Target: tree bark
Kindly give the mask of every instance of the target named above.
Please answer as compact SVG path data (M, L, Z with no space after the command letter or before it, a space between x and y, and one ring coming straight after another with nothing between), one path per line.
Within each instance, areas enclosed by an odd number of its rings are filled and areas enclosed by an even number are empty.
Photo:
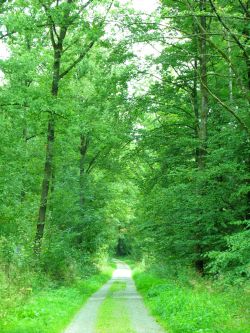
M42 185L40 204L39 211L35 241L36 243L36 252L40 252L42 239L43 239L45 224L48 199L50 184L52 173L53 150L54 141L55 135L55 126L53 117L51 116L48 122L48 131L47 140L46 153L44 169L44 173Z
M85 199L84 192L85 194L85 164L86 154L88 149L89 143L88 137L82 134L81 133L80 140L80 209L83 210Z
M41 192L41 196L39 210L35 240L35 249L38 254L41 250L41 246L44 234L47 207L48 203L48 199L52 176L53 163L54 151L55 129L55 118L53 112L51 110L48 122L47 133L47 139L46 150L43 179ZM59 41L54 50L53 78L52 80L51 93L54 98L58 96L60 76L60 70L62 50L62 41Z
M200 106L197 105L195 110L196 116L198 120L197 131L198 131L199 147L198 146L196 157L199 170L204 170L206 164L207 144L207 128L208 106L208 95L207 86L208 86L207 77L207 19L205 15L200 17L199 35L198 40L199 65L199 70L197 69L197 74L199 71L200 80ZM202 224L199 222L197 226L197 230L196 237L197 240L196 251L197 256L195 262L195 266L198 272L204 275L204 268L205 264L203 256L203 246L202 242L203 228ZM207 0L200 0L200 11L206 11ZM197 82L195 86L195 89L197 89ZM199 195L203 195L203 191ZM198 98L196 97L196 103ZM196 83L196 77L195 80Z
M195 136L198 141L199 139L199 126L200 122L199 107L198 88L198 62L199 64L198 55L198 44L196 36L195 39L195 47L197 52L196 53L194 61L194 75L192 91L192 99L193 107L195 122L195 127L194 125L195 131ZM196 147L195 152L195 160L198 165L200 151L199 147ZM196 22L194 22L193 33L195 37L197 33L198 34Z
M201 84L200 89L201 98L200 113L199 131L200 149L199 159L198 163L201 170L205 167L205 163L207 147L207 128L208 106L208 98L207 85L208 87L207 78L207 38L206 33L207 29L206 16L201 16L200 20L201 26L199 37L200 59L200 80ZM200 0L200 10L205 12L206 8L206 0Z
M250 40L250 30L249 26L250 12L250 0L248 0L245 5L245 21L244 34L246 37L245 44L248 45ZM250 58L249 56L247 57L246 55L245 59L247 72L247 79L248 95L250 92ZM246 220L250 220L250 191L248 191L247 196L247 203L246 216ZM250 173L250 156L248 156L246 160L246 167L249 173ZM250 179L247 179L247 185L250 186ZM249 141L247 141L246 145L249 147Z
M228 63L229 81L228 85L229 91L229 99L232 104L233 101L233 77L232 60L232 51L231 42L229 38L230 38L229 34L227 32L228 40L228 55L230 62Z

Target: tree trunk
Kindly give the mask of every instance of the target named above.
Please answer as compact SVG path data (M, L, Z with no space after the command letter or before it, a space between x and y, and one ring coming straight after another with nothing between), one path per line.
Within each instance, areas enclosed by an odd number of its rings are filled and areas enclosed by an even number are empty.
M249 25L250 13L249 8L250 10L250 0L248 0L245 5L245 25L243 31L243 35L246 36L246 39L244 44L247 46L250 40L250 30ZM247 53L243 56L245 56L245 60L247 69L247 82L248 90L250 93L250 58L248 53Z
M206 37L207 29L207 19L205 15L200 17L200 22L198 42L199 64L199 70L197 69L197 74L199 71L200 80L200 108L198 103L195 108L195 113L197 124L198 137L199 141L199 146L196 153L196 159L199 170L204 170L206 164L207 144L207 124L208 110L207 73L207 35ZM204 266L205 264L203 256L204 251L202 242L203 234L203 226L200 222L197 226L196 238L197 242L196 249L196 254L195 267L200 274L204 274ZM200 0L200 11L206 11L206 4L207 0ZM197 93L197 77L196 75L194 83L195 96L195 104L198 100ZM199 189L200 195L203 195L203 189L201 193Z
M207 146L207 124L208 108L207 75L207 38L206 33L207 29L206 16L201 16L200 21L201 26L200 31L199 41L200 55L200 79L201 83L200 90L201 97L200 114L199 130L200 150L199 159L198 164L199 162L199 168L202 169L205 167L205 162ZM200 10L205 12L206 8L206 0L200 0Z
M245 43L247 46L250 40L250 30L249 26L250 12L250 0L248 0L245 5L245 26L243 32L243 33L246 37ZM247 74L247 81L248 95L250 92L250 57L245 57L246 68ZM250 220L250 192L249 190L246 197L247 203L247 207L245 216L246 220ZM246 167L249 173L250 173L250 156L247 156L246 161ZM250 184L250 179L248 178L246 182L248 187ZM249 142L247 139L246 145L249 147Z
M193 108L195 120L195 136L198 141L199 139L199 116L199 109L198 90L198 58L196 55L194 62L194 76L192 92L192 96ZM198 165L200 151L199 147L196 147L195 152L195 160ZM194 34L196 33L195 31Z
M63 45L69 26L74 22L70 19L71 10L71 6L66 6L63 15L63 21L59 27L56 27L51 16L49 9L45 3L43 7L47 15L48 23L49 23L48 27L54 52L53 76L51 89L51 93L55 100L57 99L59 88L59 81L65 76L81 61L94 45L95 41L89 43L85 51L80 53L77 59L62 73L60 73L61 65L61 59L63 51ZM41 193L41 198L38 217L35 241L35 246L36 252L40 252L42 240L43 240L47 208L49 192L51 186L51 182L53 171L53 165L54 149L53 149L55 137L55 118L53 110L50 110L50 116L48 122L48 128L46 152L44 171ZM67 0L68 5L72 4L74 0ZM89 1L85 4L85 8L93 2Z
M20 199L21 203L23 203L25 199L26 192L25 191L25 182L26 178L25 176L26 166L24 161L23 164L24 162L22 169L23 169L22 174L22 186L20 195ZM23 129L23 141L25 146L24 151L25 160L27 160L27 126L25 125Z
M39 211L37 226L36 239L35 237L36 245L36 249L38 253L41 247L41 243L43 238L46 217L46 213L47 207L50 184L52 172L53 151L53 147L55 134L55 126L53 117L51 116L48 123L48 131L47 140L46 155L44 169L44 173L42 185L40 204Z
M229 61L230 61L228 65L229 79L228 88L229 86L229 99L232 104L233 100L233 75L232 62L232 51L231 42L229 38L230 38L229 34L227 32L228 44L228 55Z
M84 205L85 199L84 195L85 185L85 162L86 154L88 149L89 141L88 139L85 135L81 134L80 139L80 207L82 211Z
M46 152L43 179L41 193L40 205L39 210L35 240L35 249L38 254L41 249L42 240L43 240L47 209L49 192L51 183L53 166L54 149L55 131L55 120L54 116L53 111L51 111L48 122ZM51 91L52 96L57 97L59 89L60 73L60 69L62 49L61 43L54 51L54 56L53 77Z

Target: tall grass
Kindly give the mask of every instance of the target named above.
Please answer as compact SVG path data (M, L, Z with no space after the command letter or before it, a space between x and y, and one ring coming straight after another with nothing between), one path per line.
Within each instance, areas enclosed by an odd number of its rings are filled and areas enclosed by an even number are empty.
M175 277L165 274L167 277L163 274L156 271L142 271L134 274L136 285L139 291L144 297L146 303L151 311L167 330L168 333L250 333L250 294L247 288L238 288L232 287L224 289L213 284L201 278L192 276L180 277Z
M44 290L19 290L17 295L9 294L9 300L7 295L2 299L1 304L2 308L0 312L0 333L58 333L62 331L64 327L68 324L74 315L87 299L92 294L102 286L111 276L112 269L108 268L99 273L74 282L73 285L65 285L57 286L50 283L44 283ZM28 295L21 295L26 292Z

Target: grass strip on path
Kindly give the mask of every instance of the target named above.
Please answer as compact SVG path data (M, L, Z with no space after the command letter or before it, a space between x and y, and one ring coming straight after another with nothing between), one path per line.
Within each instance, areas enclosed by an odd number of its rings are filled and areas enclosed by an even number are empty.
M128 311L126 307L126 300L122 296L122 292L126 287L126 283L117 281L112 284L112 285L106 298L102 304L99 311L95 333L136 333L131 326L131 324Z
M6 312L5 317L0 320L0 333L60 333L71 320L75 314L89 297L96 291L106 282L110 279L112 270L108 269L96 275L91 276L78 282L71 286L64 286L56 288L52 288L34 293L24 303L14 306Z

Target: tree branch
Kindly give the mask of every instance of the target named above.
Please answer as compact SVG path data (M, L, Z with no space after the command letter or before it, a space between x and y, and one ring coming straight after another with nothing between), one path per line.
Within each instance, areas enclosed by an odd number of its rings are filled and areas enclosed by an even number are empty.
M90 0L88 1L83 5L82 10L86 9L94 0Z
M86 171L87 175L88 174L92 171L94 164L100 155L101 153L101 151L99 151L91 160L89 163L88 167Z
M210 3L213 10L217 17L219 21L222 25L229 33L232 37L243 52L246 59L249 59L248 53L247 53L245 48L240 41L236 36L229 28L225 23L219 14L217 10L215 4L214 6L213 0L209 0Z
M56 42L54 37L54 33L58 40L59 38L59 37L56 30L56 27L48 8L45 4L40 1L40 3L44 9L47 16L50 22L50 30L51 40L54 48L56 46Z
M60 74L60 79L61 79L65 76L80 62L88 53L92 48L94 46L95 42L96 41L91 41L89 45L87 47L78 57L65 71Z
M25 137L25 140L26 142L32 139L41 135L45 135L46 133L45 132L41 132L41 133L28 136L29 137Z
M240 0L239 1L239 2L244 11L248 16L249 14L248 10L244 3Z
M17 32L15 31L13 32L9 32L5 34L0 33L0 40L5 38L6 37L11 36Z
M217 96L205 85L203 83L204 88L206 89L210 96L214 98L219 104L231 114L234 116L234 117L245 131L246 131L249 136L250 136L250 130L246 124L244 122L236 113L236 112L225 103Z

